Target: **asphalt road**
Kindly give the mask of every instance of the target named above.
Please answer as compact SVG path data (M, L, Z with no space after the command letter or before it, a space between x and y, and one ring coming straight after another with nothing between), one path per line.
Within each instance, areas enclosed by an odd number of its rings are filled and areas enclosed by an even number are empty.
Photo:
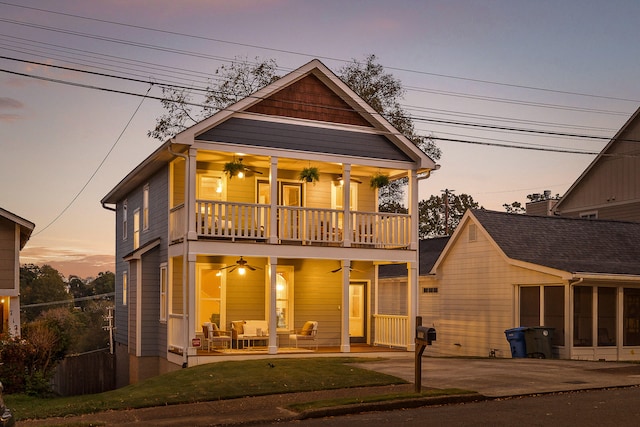
M579 426L583 427L636 426L640 423L640 387L567 392L533 396L498 399L471 403L372 413L281 423L275 423L281 426L293 425L303 427L328 426L347 426L351 427L368 426L438 427L473 426Z

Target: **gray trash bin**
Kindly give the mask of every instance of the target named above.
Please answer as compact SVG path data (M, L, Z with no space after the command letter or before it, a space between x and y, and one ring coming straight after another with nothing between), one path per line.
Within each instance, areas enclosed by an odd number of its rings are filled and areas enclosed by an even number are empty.
M552 346L552 341L554 330L553 328L539 326L537 327L530 327L525 329L524 334L527 357L534 358L545 358L550 359L553 357Z

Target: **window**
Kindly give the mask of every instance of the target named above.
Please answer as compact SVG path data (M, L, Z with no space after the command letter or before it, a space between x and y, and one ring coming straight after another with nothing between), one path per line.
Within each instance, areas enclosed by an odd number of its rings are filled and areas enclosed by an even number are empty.
M127 305L128 289L128 273L129 272L125 271L122 274L122 305L125 306Z
M143 230L147 230L149 227L149 184L144 185L143 194Z
M574 315L573 346L593 346L593 291L591 287L579 286L574 287Z
M640 346L640 289L628 288L624 288L623 327L623 346Z
M540 325L540 286L528 286L520 288L520 327L527 327L536 326Z
M436 287L423 287L422 290L424 294L434 293L438 293L438 288Z
M123 203L122 210L122 216L123 214L122 221L122 232L123 240L127 240L128 216L127 205L127 201L126 199Z
M167 321L167 299L168 279L167 264L163 263L160 267L160 321Z
M141 210L137 209L134 212L133 223L134 221L133 228L133 250L138 249L140 242L140 211Z
M332 209L343 209L343 202L344 196L343 189L343 185L342 181L340 181L331 186L332 190ZM357 211L358 207L358 202L357 204L358 196L358 183L352 181L350 184L350 211Z
M612 287L599 287L598 290L598 339L598 346L616 346L616 325L617 289Z
M590 211L592 212L588 212L580 213L580 218L587 219L596 219L598 218L597 211Z
M276 307L277 329L290 331L294 327L293 322L293 267L289 266L277 266L276 287Z
M565 318L565 297L564 292L565 288L562 286L544 286L544 326L554 329L552 340L552 345L564 346L565 344L564 322Z

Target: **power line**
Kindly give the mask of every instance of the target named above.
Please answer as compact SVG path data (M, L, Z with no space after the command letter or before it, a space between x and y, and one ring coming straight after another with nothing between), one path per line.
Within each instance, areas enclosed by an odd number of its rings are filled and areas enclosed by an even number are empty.
M412 120L439 124L479 128L491 130L518 132L536 135L549 136L553 136L599 140L609 140L609 137L583 134L549 131L483 124L477 123L473 123L414 116ZM81 73L124 80L139 83L149 83L149 81L127 77L118 76L73 68L14 58L4 56L0 56L0 59L16 61ZM100 88L96 86L81 84L76 84L55 79L47 78L42 79L60 83L76 85L82 87L111 91L117 93L140 96L130 92ZM162 86L178 89L186 89L188 87L168 84L162 84ZM38 77L21 73L4 70L0 70L6 72L24 76L38 78ZM201 104L185 102L185 104L200 107L207 107ZM172 101L166 98L153 98L163 101ZM262 99L253 95L247 96L258 99ZM336 110L341 110L335 107L326 107ZM298 106L304 103L297 102Z
M32 237L39 235L59 220L62 216L74 203L77 199L84 191L96 175L103 165L122 137L124 133L129 126L135 116L146 98L146 94L140 102L117 138L100 163L83 186L60 213L42 229L32 235ZM149 93L153 85L150 85L147 94Z
M41 12L71 17L86 20L154 32L173 35L190 38L258 49L307 57L330 60L338 62L348 63L353 61L338 58L318 55L314 55L307 53L252 44L236 42L215 38L194 35L185 33L154 28L101 19L28 6L14 4L0 1L0 4L33 10ZM408 68L395 67L384 65L386 69L410 73L486 84L500 86L554 93L602 99L639 103L640 101L633 99L586 93L553 89L519 84L514 84L447 74L408 69ZM15 24L31 26L32 25L15 20ZM53 27L48 27L42 26L42 28L54 31ZM80 35L83 33L70 32L70 34ZM57 29L57 31L66 32L65 30Z

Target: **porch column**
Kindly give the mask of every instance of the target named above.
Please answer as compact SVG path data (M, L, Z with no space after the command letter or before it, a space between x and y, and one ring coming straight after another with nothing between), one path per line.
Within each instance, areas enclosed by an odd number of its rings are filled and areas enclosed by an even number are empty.
M268 315L267 313L269 329L268 332L269 337L268 350L268 354L277 354L277 326L276 303L277 266L278 258L272 257L268 257L269 298L268 307Z
M196 195L196 172L197 168L196 163L197 148L189 148L189 156L185 166L185 204L186 220L188 229L187 236L187 240L197 240L195 205Z
M419 216L419 201L417 173L413 170L408 170L408 212L410 216L410 231L409 250L418 250L419 244L418 232Z
M270 188L270 204L269 227L269 231L268 242L271 244L278 244L277 215L278 188L277 179L278 157L270 157L270 163L269 180Z
M349 293L350 273L350 260L342 260L342 301L341 338L341 352L350 353L349 317L350 309Z
M414 262L408 263L408 275L407 298L408 332L407 351L415 352L415 335L417 310L418 280L418 262Z
M343 208L344 214L343 226L344 230L343 237L343 247L350 247L351 245L353 233L352 232L352 224L350 210L351 210L350 201L350 180L351 164L343 164L342 176L343 182Z

